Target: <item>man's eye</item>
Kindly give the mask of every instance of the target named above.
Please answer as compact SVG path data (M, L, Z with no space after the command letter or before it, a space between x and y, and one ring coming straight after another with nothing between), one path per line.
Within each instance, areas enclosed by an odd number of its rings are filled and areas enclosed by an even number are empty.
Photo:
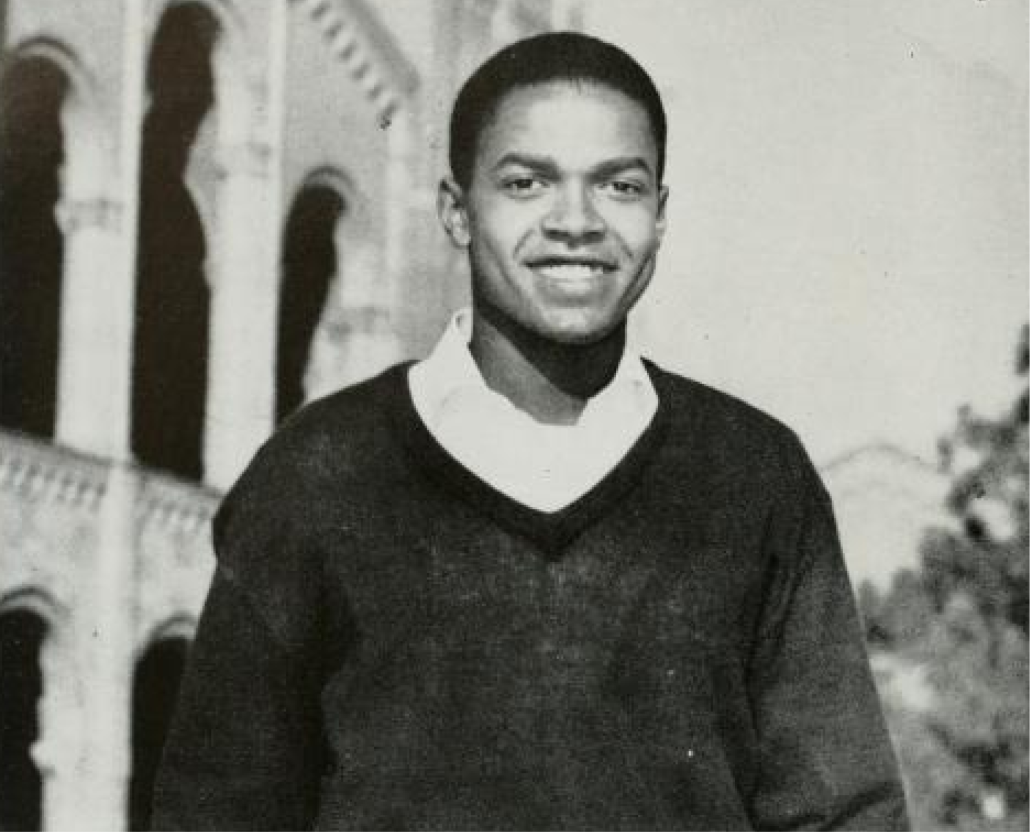
M630 180L610 180L602 186L617 196L622 197L638 197L644 193L644 186L637 182Z
M531 177L516 177L503 181L502 186L506 192L516 195L529 195L535 193L543 188L544 184L541 180Z

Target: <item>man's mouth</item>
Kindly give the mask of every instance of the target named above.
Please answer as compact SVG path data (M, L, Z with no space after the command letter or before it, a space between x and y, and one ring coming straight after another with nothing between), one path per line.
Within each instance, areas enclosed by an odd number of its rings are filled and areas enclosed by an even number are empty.
M570 281L585 280L599 277L615 269L614 264L598 259L554 259L538 259L529 263L530 267L537 273L553 280L562 281Z

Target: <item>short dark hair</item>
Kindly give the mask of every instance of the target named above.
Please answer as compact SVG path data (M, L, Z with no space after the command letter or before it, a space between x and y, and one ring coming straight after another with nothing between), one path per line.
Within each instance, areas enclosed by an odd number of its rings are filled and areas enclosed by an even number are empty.
M652 79L636 60L620 48L594 37L575 32L551 32L518 41L502 49L480 66L468 79L458 93L451 116L450 129L449 160L453 176L464 189L470 185L479 138L494 116L502 99L515 89L558 81L593 83L619 91L640 104L648 115L657 151L657 177L660 182L664 173L667 129L666 117L660 95Z

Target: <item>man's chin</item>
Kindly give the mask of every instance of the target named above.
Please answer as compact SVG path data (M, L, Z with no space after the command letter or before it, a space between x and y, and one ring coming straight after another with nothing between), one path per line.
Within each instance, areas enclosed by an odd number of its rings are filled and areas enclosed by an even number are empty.
M573 347L588 347L605 341L622 330L625 325L625 318L612 321L608 320L599 321L588 318L562 316L548 321L536 331L538 335L558 345Z

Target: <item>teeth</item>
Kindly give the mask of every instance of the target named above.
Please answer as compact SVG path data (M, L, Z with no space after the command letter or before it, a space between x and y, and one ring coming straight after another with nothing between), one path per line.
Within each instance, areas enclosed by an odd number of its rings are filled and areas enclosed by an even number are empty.
M551 264L538 267L537 271L549 278L560 280L579 280L591 278L602 273L603 267L596 265L570 263L568 264Z

